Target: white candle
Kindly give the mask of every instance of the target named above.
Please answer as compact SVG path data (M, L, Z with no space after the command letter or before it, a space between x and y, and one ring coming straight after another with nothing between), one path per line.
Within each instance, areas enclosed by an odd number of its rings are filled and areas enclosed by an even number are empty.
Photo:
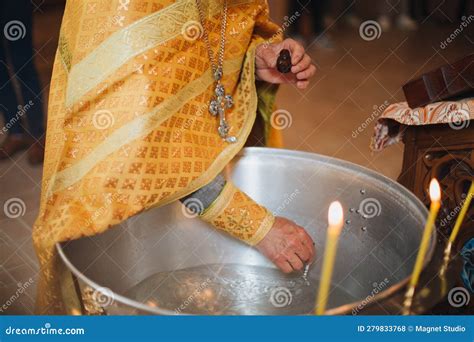
M328 298L336 253L339 236L343 226L343 210L340 202L336 201L331 203L328 213L328 226L326 244L323 263L322 272L315 311L317 315L322 315L325 311Z

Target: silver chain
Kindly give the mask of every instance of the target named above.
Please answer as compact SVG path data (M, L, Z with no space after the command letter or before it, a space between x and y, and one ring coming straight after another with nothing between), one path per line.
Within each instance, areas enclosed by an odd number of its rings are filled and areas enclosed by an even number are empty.
M201 2L200 0L195 0L198 10L201 24L203 28L203 37L207 47L212 70L214 74L218 68L222 69L223 65L225 45L225 37L227 22L227 0L224 0L223 12L223 16L221 25L221 29L220 46L219 50L216 54L218 58L218 64L216 65L213 52L210 44L208 32L205 27L205 18Z
M200 23L202 27L204 40L207 47L209 57L212 71L212 75L215 81L215 86L214 93L209 103L209 111L211 115L219 117L219 123L218 132L221 138L230 143L235 143L238 139L234 136L229 136L230 127L226 120L225 111L233 106L233 100L232 95L226 94L224 85L222 84L225 43L227 20L227 0L224 0L223 9L223 13L221 27L220 48L216 53L216 57L214 57L209 38L208 30L205 27L205 17L201 2L200 0L195 0L197 9L199 13Z

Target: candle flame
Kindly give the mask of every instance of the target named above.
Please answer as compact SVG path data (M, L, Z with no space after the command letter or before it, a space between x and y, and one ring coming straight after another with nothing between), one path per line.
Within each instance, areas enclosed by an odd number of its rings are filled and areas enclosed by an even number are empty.
M438 182L435 178L433 178L430 183L429 190L430 197L432 202L439 202L441 198L441 193L440 186Z
M341 203L337 201L333 201L330 205L328 213L328 222L330 227L337 227L342 226L343 216L343 209Z
M81 315L81 314L80 310L76 309L72 309L71 314L75 316L77 316Z
M152 300L148 300L146 303L148 306L153 307L158 307L157 303L156 302Z

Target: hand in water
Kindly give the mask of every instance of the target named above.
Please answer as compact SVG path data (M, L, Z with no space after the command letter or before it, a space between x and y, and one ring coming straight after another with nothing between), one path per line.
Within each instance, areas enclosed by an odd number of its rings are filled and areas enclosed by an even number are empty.
M256 245L257 249L268 258L285 273L289 273L296 270L302 270L305 263L311 262L315 254L314 244L312 239L302 227L287 219L280 217L276 217L274 225L261 242Z

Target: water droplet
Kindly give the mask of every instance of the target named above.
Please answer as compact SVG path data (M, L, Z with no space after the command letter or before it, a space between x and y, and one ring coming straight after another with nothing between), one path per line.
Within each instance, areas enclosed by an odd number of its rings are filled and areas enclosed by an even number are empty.
M358 210L357 208L356 213L359 214L360 212L359 208Z
M355 210L355 208L350 208L349 210L352 214Z
M363 231L367 231L367 227L365 226L364 226L360 229Z
M361 189L360 192L362 195L366 194L366 190L365 189Z
M346 220L345 223L349 225L351 222L350 220Z

